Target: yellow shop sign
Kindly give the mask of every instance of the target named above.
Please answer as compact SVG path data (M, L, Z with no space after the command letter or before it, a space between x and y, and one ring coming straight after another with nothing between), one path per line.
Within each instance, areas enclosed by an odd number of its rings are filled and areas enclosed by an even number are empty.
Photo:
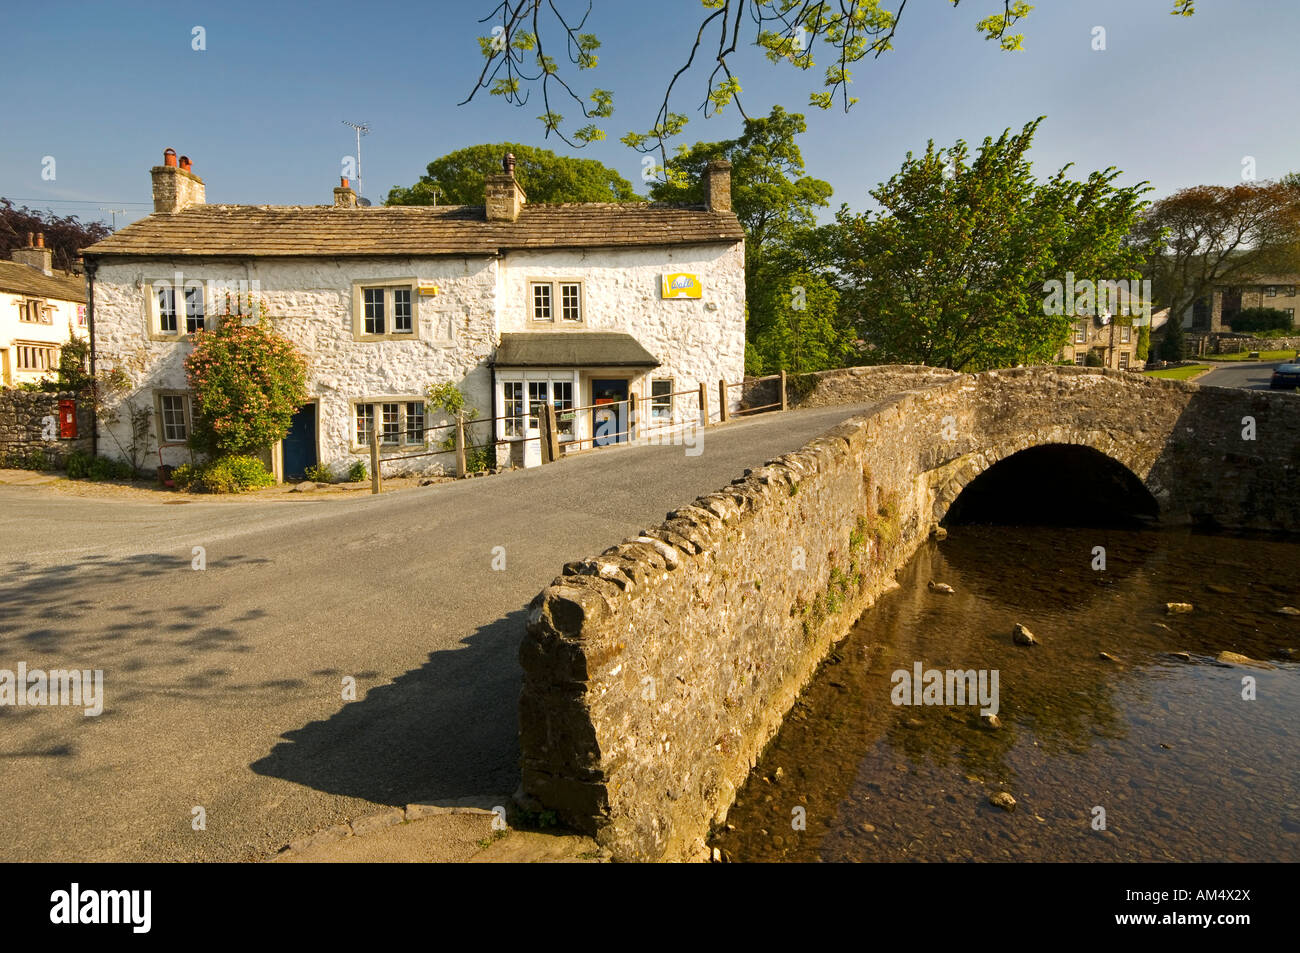
M699 299L702 295L702 285L696 275L687 273L678 273L674 274L664 274L662 278L662 298L667 299L681 298L692 299Z

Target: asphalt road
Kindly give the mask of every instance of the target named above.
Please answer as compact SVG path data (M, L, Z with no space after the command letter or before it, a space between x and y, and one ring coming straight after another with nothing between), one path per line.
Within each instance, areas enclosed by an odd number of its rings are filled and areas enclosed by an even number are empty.
M373 497L285 503L146 503L62 497L36 487L0 487L0 667L103 669L106 706L97 718L69 708L0 706L0 860L243 860L263 857L295 837L396 804L512 792L517 784L517 651L528 601L572 559L591 555L663 519L666 512L803 443L862 408L842 407L766 416L707 430L701 455L688 457L680 446L615 448L538 469ZM342 700L344 677L356 679L356 701ZM196 545L206 549L206 570L191 568ZM493 548L505 547L506 570L493 570ZM206 830L193 830L194 808L206 813Z
M1205 386L1262 390L1268 390L1273 369L1283 362L1226 362L1196 379L1194 383Z

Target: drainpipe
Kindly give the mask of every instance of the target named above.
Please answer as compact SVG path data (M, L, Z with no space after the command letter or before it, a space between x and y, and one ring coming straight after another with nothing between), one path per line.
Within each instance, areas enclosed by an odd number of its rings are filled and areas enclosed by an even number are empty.
M98 416L97 412L98 384L96 377L97 359L95 329L95 313L94 280L99 265L97 261L88 257L84 257L84 268L87 278L87 325L90 342L89 363L89 370L91 378L92 410L92 456L97 456L98 448Z

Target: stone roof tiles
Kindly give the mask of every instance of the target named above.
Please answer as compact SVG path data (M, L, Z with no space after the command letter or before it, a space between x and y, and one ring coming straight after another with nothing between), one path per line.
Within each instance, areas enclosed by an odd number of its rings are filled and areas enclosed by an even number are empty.
M0 260L0 291L86 304L85 281L83 277L59 272L50 277L24 263Z
M516 222L486 221L482 206L387 206L381 207L194 205L174 214L154 213L84 250L87 255L170 256L300 256L485 255L516 249L641 246L737 242L744 239L740 223L734 213L709 211L699 207L638 203L589 203L524 206Z

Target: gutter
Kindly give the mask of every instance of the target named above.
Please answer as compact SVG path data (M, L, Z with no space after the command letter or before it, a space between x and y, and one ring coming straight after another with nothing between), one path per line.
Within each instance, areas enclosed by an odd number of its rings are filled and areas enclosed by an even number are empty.
M96 377L97 363L95 324L95 309L94 280L99 264L95 259L83 256L83 265L87 279L87 322L90 341L89 370L91 378L92 412L92 456L98 456L98 440L99 436L98 419L98 382Z

